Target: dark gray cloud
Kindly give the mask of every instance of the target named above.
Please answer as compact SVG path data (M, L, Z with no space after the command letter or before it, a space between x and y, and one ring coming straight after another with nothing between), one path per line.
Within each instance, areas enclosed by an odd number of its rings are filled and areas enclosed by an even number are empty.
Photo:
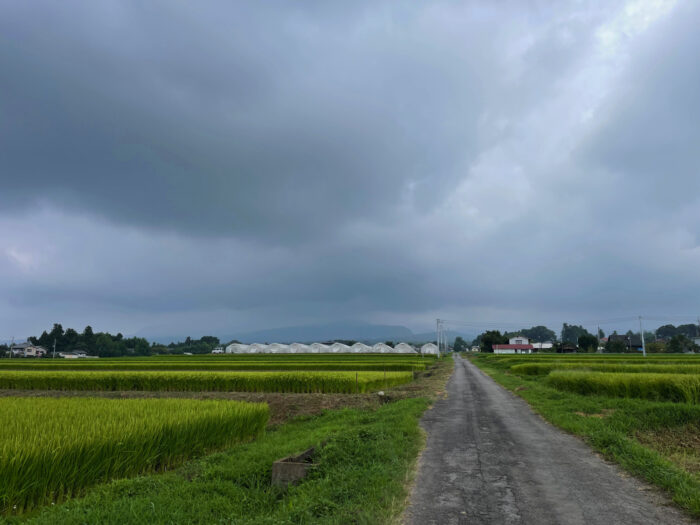
M409 8L396 13L387 6L372 7L363 3L340 9L218 4L195 9L185 4L108 3L75 9L49 2L43 6L11 5L0 23L2 79L2 172L13 174L4 186L9 203L45 199L66 209L79 208L119 222L199 234L272 236L278 241L325 233L357 215L382 218L403 200L410 184L423 189L423 205L434 206L458 175L458 166L473 148L482 87L478 78L489 65L482 54L473 55L471 45L478 35L454 33L450 39L433 33L434 24L425 24L423 11Z
M350 319L399 323L425 330L436 317L552 323L644 313L687 314L697 307L700 224L699 132L700 38L692 25L700 13L696 5L634 0L621 5L603 1L577 5L560 2L450 3L210 3L195 7L186 3L106 2L87 4L4 2L0 8L0 291L0 337L39 330L53 321L130 332L232 331Z

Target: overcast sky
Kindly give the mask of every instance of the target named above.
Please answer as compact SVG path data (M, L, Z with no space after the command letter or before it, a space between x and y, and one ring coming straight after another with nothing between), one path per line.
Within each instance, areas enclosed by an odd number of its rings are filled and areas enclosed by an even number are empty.
M551 324L633 315L698 315L700 307L700 2L651 0L620 1L318 2L69 2L5 0L0 5L0 338L38 334L53 323L133 334L227 334L269 327L351 320L405 325L417 331L431 328L435 318Z

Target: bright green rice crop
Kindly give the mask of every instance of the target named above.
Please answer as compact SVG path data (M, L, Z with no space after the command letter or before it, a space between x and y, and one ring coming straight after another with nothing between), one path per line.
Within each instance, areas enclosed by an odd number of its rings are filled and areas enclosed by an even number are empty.
M210 360L178 360L161 361L155 360L113 361L88 359L82 360L75 359L55 361L48 359L35 360L21 359L5 359L0 362L0 370L151 370L155 371L180 370L203 370L207 371L246 370L330 371L417 371L426 369L426 362L402 361L311 361L289 361L282 359L266 361L260 360L232 360L228 361Z
M103 481L166 468L187 457L256 437L264 431L269 413L268 405L228 401L216 401L159 399L29 398L0 398L0 514L19 513L39 505L76 495L89 486Z
M0 389L51 390L104 390L109 391L132 390L161 391L222 391L320 393L345 393L364 392L393 386L412 381L412 372L270 372L138 371L23 371L0 371Z
M509 367L512 372L521 375L545 375L555 370L582 370L606 372L639 373L659 373L682 374L700 374L700 364L677 364L673 363L665 364L644 364L606 363L595 362L591 363L544 363L520 364Z
M638 373L617 373L574 371L553 371L546 377L546 383L554 388L586 395L601 395L615 397L640 398L661 401L683 402L696 404L700 402L700 375L694 374Z

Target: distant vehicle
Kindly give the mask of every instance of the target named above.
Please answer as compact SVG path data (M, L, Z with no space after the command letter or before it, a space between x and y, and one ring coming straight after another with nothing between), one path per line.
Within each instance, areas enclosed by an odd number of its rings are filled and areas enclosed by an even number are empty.
M223 354L224 352L224 350L220 348L217 348L211 351L212 354Z

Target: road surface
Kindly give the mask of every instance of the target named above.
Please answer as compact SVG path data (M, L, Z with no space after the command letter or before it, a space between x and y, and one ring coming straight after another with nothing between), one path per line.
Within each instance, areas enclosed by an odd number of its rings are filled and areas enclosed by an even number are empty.
M533 413L524 401L501 387L472 364L456 356L455 370L448 384L448 398L439 401L424 415L422 423L428 435L426 448L420 460L411 502L406 514L406 523L411 525L490 524L494 525L523 524L541 525L550 524L614 525L621 524L647 525L692 523L679 511L669 505L657 491L623 473L620 469L597 456L582 441L555 428Z

